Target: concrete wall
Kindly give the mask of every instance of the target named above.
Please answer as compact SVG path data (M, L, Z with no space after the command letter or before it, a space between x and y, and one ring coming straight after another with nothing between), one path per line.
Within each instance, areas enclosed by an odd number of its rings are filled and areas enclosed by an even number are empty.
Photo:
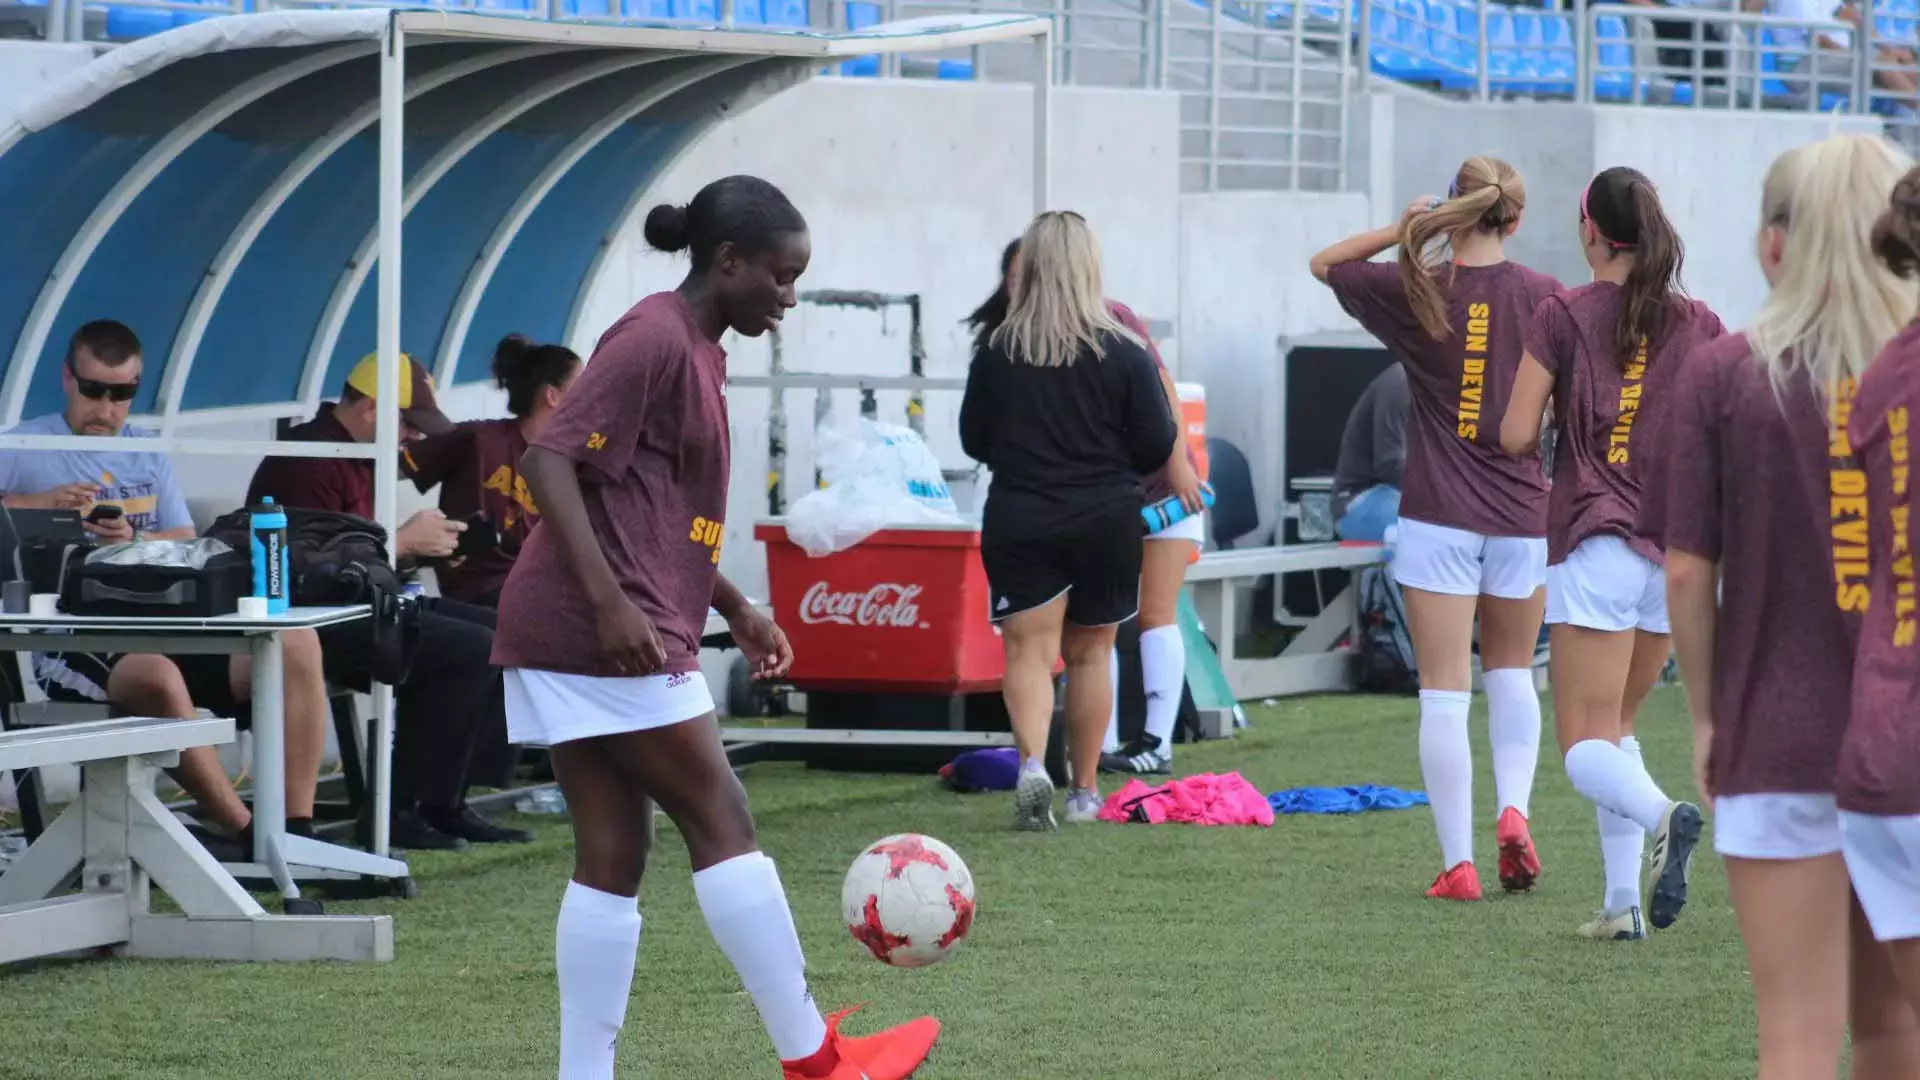
M1366 178L1378 225L1387 222L1419 194L1444 194L1461 159L1481 152L1504 158L1518 169L1528 185L1528 215L1508 250L1512 257L1573 285L1589 277L1575 236L1579 197L1591 175L1609 166L1628 165L1644 171L1659 187L1665 206L1688 247L1684 278L1690 293L1710 304L1730 326L1739 326L1756 311L1766 289L1752 254L1762 176L1778 153L1838 130L1879 131L1878 121L1866 118L1537 102L1460 103L1400 88L1377 88L1355 107L1350 167L1354 176Z

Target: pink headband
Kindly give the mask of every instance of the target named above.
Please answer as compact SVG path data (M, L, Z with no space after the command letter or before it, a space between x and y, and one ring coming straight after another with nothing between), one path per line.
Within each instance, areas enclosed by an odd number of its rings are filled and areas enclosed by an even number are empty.
M1590 181L1588 187L1583 190L1580 202L1580 210L1581 220L1592 224L1596 235L1608 246L1616 250L1631 250L1635 245L1615 241L1607 237L1590 214L1588 208L1588 198L1593 181Z

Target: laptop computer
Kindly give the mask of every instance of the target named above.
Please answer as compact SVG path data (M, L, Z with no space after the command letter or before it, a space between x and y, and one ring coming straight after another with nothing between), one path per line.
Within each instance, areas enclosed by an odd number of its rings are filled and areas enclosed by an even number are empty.
M0 515L0 542L12 545L39 540L55 544L85 542L89 537L82 525L83 517L79 510L71 509L11 509Z

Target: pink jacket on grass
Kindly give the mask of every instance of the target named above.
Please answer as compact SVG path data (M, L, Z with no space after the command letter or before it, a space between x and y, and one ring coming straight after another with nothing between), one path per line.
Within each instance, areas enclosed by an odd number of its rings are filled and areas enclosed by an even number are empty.
M1155 788L1135 778L1107 799L1097 817L1106 822L1184 823L1204 825L1249 825L1272 826L1276 817L1265 796L1237 772L1225 774L1204 774L1176 779Z

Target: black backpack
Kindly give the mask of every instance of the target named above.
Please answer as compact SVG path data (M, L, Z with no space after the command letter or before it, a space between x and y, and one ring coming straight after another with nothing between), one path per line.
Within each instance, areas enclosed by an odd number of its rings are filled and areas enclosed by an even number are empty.
M327 606L374 602L378 592L401 593L403 581L393 568L385 530L375 522L348 513L282 506L288 521L286 542L292 602L300 606ZM251 514L245 508L221 516L203 533L251 556Z
M1355 687L1363 692L1393 694L1414 694L1419 689L1418 668L1408 631L1402 593L1385 565L1372 565L1360 570L1358 587L1359 635L1353 654Z

